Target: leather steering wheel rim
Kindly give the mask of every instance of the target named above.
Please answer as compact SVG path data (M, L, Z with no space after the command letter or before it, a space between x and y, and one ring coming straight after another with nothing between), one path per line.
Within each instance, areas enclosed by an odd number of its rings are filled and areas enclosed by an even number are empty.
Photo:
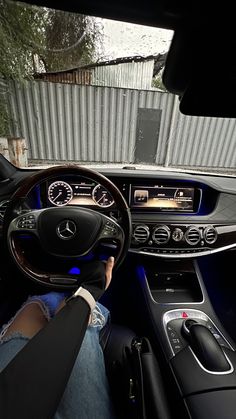
M78 287L77 280L69 275L64 276L56 275L57 279L52 280L53 276L47 272L40 271L34 268L25 257L18 240L14 240L14 235L9 235L9 227L17 215L16 210L26 199L32 189L44 182L49 181L55 177L67 175L73 176L75 175L90 179L105 187L112 196L116 204L116 208L119 212L121 221L120 224L124 232L124 240L116 258L114 268L117 269L123 261L127 253L130 246L132 227L130 211L128 206L123 196L119 190L108 178L96 171L80 166L73 164L57 166L42 170L25 179L13 195L9 205L5 213L3 229L4 238L4 242L7 242L10 253L19 269L23 272L25 276L43 285L56 289L60 288L65 289ZM58 209L61 207L55 207L54 210ZM114 221L110 219L113 223Z

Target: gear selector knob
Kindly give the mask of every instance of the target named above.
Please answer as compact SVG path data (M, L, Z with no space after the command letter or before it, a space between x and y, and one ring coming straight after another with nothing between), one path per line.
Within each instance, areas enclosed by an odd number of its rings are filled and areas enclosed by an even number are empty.
M191 348L202 365L205 368L209 371L216 372L225 372L230 370L230 365L227 360L222 348L215 337L207 327L203 325L192 319L188 319L183 322L182 328L182 332L184 336L189 342Z
M197 321L193 319L189 318L185 320L184 320L182 324L182 333L184 337L188 339L190 334L190 329L193 324L197 324Z

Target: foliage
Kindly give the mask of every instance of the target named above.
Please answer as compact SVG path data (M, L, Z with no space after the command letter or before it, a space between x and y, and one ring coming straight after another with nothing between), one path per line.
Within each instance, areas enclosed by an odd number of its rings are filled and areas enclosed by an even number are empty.
M0 0L0 50L1 54L0 67L0 75L6 79L13 78L17 80L21 80L26 76L32 74L33 70L33 61L32 57L35 52L35 44L42 46L43 41L42 18L44 11L35 7L26 7L14 2L15 3L8 2L4 0Z
M87 64L96 59L96 50L101 40L102 33L101 28L95 19L90 17L36 7L32 5L28 6L21 3L13 2L6 0L0 0L0 51L1 55L0 66L0 80L3 79L7 80L12 79L22 82L27 78L32 77L35 72L39 72L40 70L53 71L61 70L75 66ZM7 108L4 91L0 94L0 135L7 134Z
M102 33L102 29L94 18L86 16L32 6L26 6L17 3L4 0L0 0L0 49L1 53L0 70L0 75L8 79L13 78L16 80L20 80L26 76L32 75L36 69L37 63L41 61L46 69L53 71L61 70L75 66L84 65L89 63L96 58L96 48L101 43Z
M162 74L158 74L157 76L153 78L152 83L152 87L154 87L163 91L163 92L167 92L167 91L162 81Z
M0 97L0 137L8 134L9 126L9 117L7 112L5 98Z
M46 68L47 71L53 71L66 69L80 66L88 64L97 59L96 52L101 43L102 35L102 28L94 18L82 15L77 15L69 13L52 10L48 12L45 38L46 49L43 54ZM74 48L69 47L74 45Z

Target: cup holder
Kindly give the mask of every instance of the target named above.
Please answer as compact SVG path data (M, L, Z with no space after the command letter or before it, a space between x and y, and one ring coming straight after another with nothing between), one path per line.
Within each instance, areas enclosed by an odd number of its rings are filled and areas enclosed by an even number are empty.
M203 301L203 295L199 283L197 275L195 271L191 272L187 271L177 272L159 272L157 268L147 268L145 270L146 276L153 299L157 302L162 303L199 303Z

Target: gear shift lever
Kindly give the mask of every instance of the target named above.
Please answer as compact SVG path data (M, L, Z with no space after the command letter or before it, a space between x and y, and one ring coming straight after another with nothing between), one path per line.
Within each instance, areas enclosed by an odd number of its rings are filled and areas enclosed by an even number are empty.
M229 370L230 366L220 345L209 329L205 326L192 319L188 319L183 322L182 327L182 331L183 335L189 342L190 346L200 362L207 370L214 372L225 372Z

